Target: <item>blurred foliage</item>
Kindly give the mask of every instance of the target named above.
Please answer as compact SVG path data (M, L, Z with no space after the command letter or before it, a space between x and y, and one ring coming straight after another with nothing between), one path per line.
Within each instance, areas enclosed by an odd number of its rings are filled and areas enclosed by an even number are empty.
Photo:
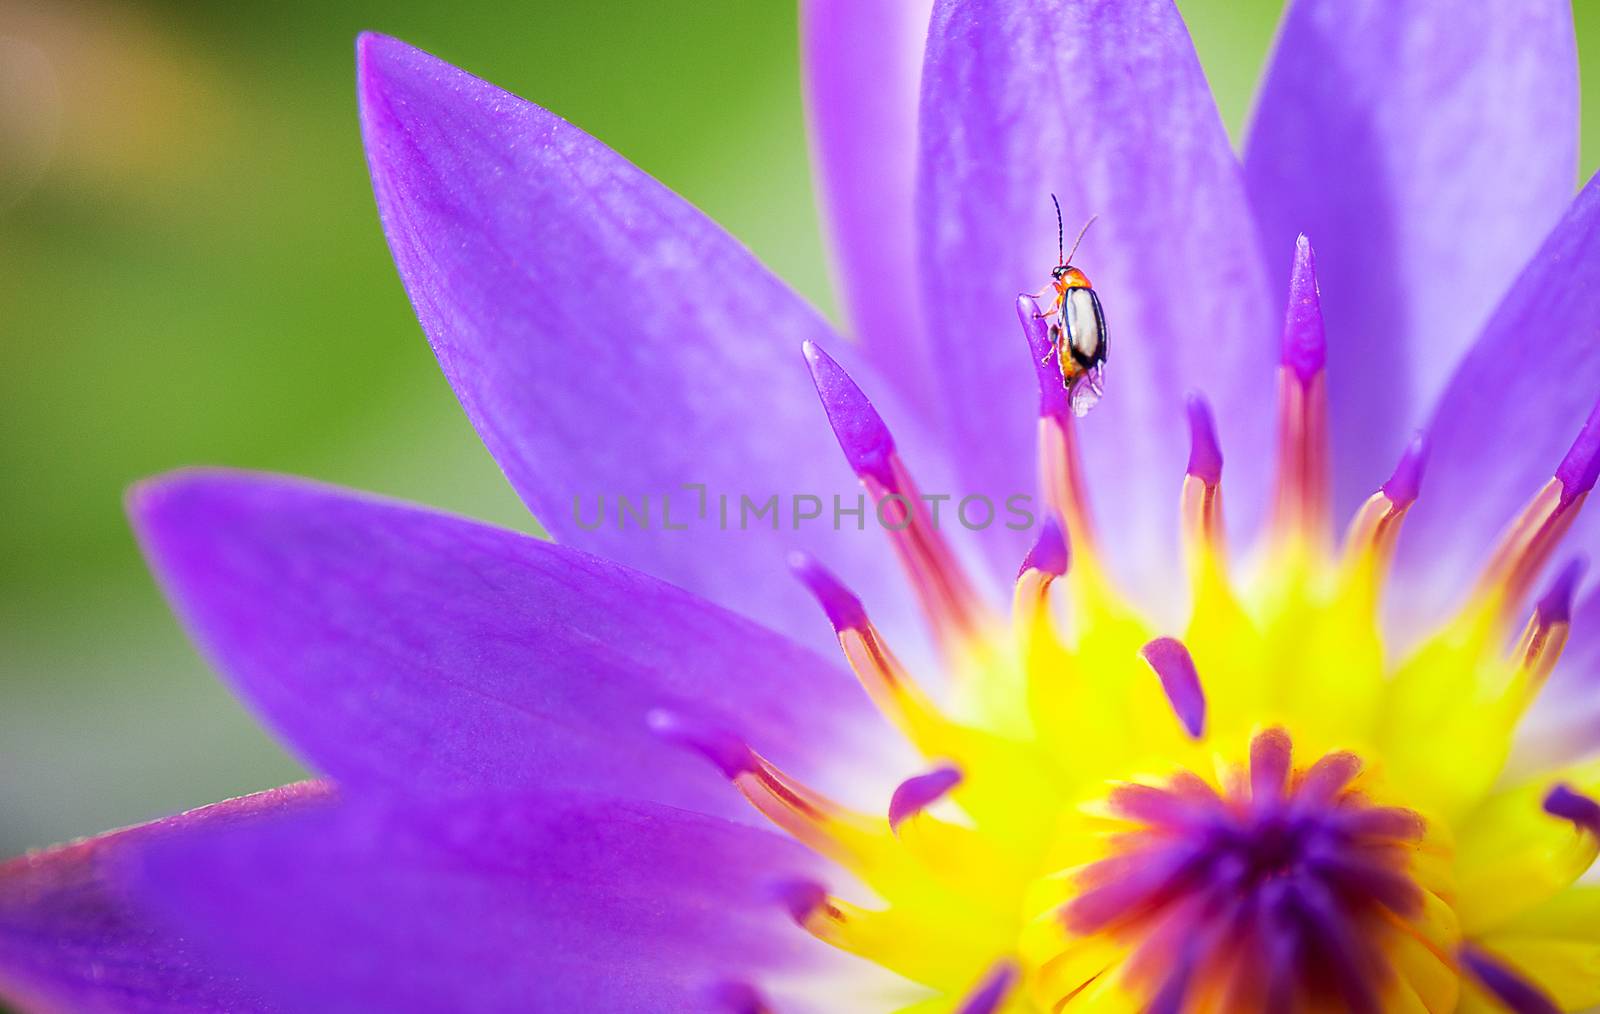
M124 524L120 500L129 482L175 467L203 463L286 471L414 499L512 526L533 527L463 419L420 336L377 227L359 141L352 86L352 40L365 27L397 35L557 111L619 150L724 223L819 306L831 307L810 188L801 118L794 8L782 0L545 0L446 5L417 2L281 0L273 4L7 0L0 7L0 499L7 523L0 527L0 854L289 780L298 771L194 657L150 582ZM1274 24L1272 0L1181 0L1230 128L1237 136ZM1579 10L1585 53L1600 53L1600 15ZM1585 145L1586 171L1600 153Z
M724 219L810 294L826 289L801 135L794 12L784 4L730 0L449 5L410 3L177 4L8 0L0 4L0 51L50 68L48 80L11 81L0 124L29 141L0 162L0 496L8 522L0 528L0 854L292 779L298 772L206 670L165 610L127 531L120 504L128 483L179 466L204 463L286 471L393 494L523 528L532 524L463 419L419 332L378 228L357 129L352 60L355 33L373 27L404 38L561 112ZM42 170L34 164L43 137L52 149Z

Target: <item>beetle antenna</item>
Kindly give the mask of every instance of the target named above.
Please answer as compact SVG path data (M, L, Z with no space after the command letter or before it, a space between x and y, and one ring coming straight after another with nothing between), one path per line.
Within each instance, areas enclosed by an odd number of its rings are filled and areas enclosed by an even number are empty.
M1070 251L1062 261L1063 264L1068 264L1071 260L1088 230L1098 218L1097 214L1090 217L1078 234Z
M1060 265L1065 265L1067 261L1064 255L1064 232L1061 208L1056 195L1052 193L1051 195L1058 221L1058 255Z

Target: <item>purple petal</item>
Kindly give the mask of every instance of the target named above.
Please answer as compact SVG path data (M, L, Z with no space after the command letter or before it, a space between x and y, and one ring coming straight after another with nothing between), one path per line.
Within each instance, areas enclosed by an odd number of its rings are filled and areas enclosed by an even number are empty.
M1246 146L1249 187L1275 277L1285 279L1288 263L1273 257L1303 231L1316 243L1326 319L1337 517L1353 509L1375 488L1480 325L1570 200L1577 170L1578 82L1571 4L1564 0L1511 4L1369 0L1293 0L1281 28ZM1496 327L1497 335L1538 334Z
M854 680L830 662L674 587L570 549L456 518L295 481L246 474L189 473L141 486L130 506L143 546L181 618L218 669L311 766L351 785L401 785L420 793L469 786L575 785L757 819L713 771L651 732L646 715L660 707L736 731L787 769L836 789L865 792L858 773L833 786L828 776L890 739Z
M701 1011L713 984L781 969L798 973L827 958L819 944L798 930L762 890L771 877L808 872L817 862L782 835L656 805L582 796L512 794L429 804L354 804L308 818L149 849L126 865L130 889L215 953L245 969L273 999L289 1010L597 1010Z
M129 895L111 875L126 852L160 842L183 842L194 835L247 826L269 817L325 804L329 797L325 785L302 783L241 798L0 863L0 999L30 1010L149 1012L243 1011L265 1009L258 995L228 971L210 961L155 917L142 899Z
M664 578L816 646L829 640L782 565L784 551L799 547L840 562L852 584L883 608L884 620L914 631L911 608L880 533L818 521L790 523L796 495L813 496L829 508L836 493L853 506L861 492L832 449L804 368L795 353L803 340L832 336L824 321L714 223L601 144L552 114L399 42L368 34L359 44L359 95L364 137L381 217L394 257L431 345L473 424L519 494L558 540ZM648 500L649 527L621 519L617 497ZM776 495L777 513L745 515L742 495L758 510ZM729 496L729 522L723 523L721 495ZM597 499L605 504L605 521L596 524Z
M916 167L916 126L920 76L932 0L805 0L801 7L806 102L813 163L828 230L837 289L855 333L876 365L918 404L931 405L936 386L931 380L928 338L933 338L920 302L913 197Z
M1013 337L1014 293L1039 289L1057 261L1057 233L1049 195L1059 194L1069 229L1098 214L1076 258L1103 298L1109 331L1110 377L1103 402L1081 422L1090 492L1101 517L1116 519L1117 536L1106 541L1120 568L1158 596L1177 550L1176 492L1188 449L1183 393L1197 387L1211 397L1234 468L1230 474L1232 517L1247 531L1265 494L1271 435L1270 397L1280 295L1269 295L1238 166L1183 24L1168 0L1107 3L1088 0L975 1L936 4L924 81L919 209L925 305L938 314L939 368L965 480L980 492L1007 494L1034 490L1035 371ZM1026 546L987 540L1014 561Z
M1400 620L1414 629L1456 601L1462 588L1469 587L1500 532L1565 462L1574 480L1592 479L1592 459L1568 458L1600 394L1600 359L1594 339L1600 331L1600 290L1588 277L1600 263L1600 183L1591 181L1526 270L1519 276L1447 386L1427 428L1430 444L1427 488L1410 513L1396 562L1396 579L1404 582ZM1569 549L1592 553L1600 549L1600 527L1580 518L1569 538Z

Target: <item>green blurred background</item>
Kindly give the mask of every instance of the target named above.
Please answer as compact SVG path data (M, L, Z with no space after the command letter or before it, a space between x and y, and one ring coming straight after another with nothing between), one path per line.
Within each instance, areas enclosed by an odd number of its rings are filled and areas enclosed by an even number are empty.
M787 0L542 0L448 5L364 0L254 4L0 0L0 749L0 855L287 781L301 774L192 654L149 579L123 522L121 494L134 479L186 464L211 463L293 472L429 503L519 528L531 523L470 430L432 360L391 266L375 216L358 137L352 85L352 39L364 27L395 34L554 109L610 144L720 220L818 305L831 308L802 135L795 11ZM1231 129L1238 133L1278 12L1273 0L1180 0ZM1586 101L1585 176L1600 160L1600 101ZM1578 5L1582 55L1600 61L1600 13Z

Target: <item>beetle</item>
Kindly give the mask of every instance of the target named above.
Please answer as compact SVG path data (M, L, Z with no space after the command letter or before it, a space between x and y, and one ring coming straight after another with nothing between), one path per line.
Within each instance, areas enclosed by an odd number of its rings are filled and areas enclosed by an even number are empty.
M1101 302L1087 276L1071 262L1085 234L1097 218L1091 217L1080 230L1070 251L1065 248L1062 212L1056 195L1051 194L1058 222L1058 265L1052 269L1050 284L1033 298L1053 295L1049 307L1036 314L1036 319L1048 319L1051 348L1044 361L1054 354L1058 362L1063 382L1069 393L1069 402L1075 415L1083 416L1097 403L1103 393L1104 367L1108 357L1107 331Z

